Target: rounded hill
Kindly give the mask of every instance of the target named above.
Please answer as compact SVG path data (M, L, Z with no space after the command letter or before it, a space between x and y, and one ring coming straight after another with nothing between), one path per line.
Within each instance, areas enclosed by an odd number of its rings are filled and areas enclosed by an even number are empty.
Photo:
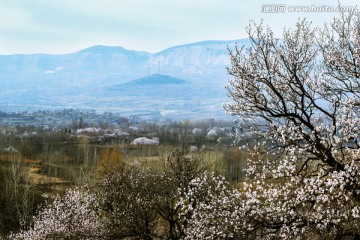
M181 84L186 83L186 81L169 76L169 75L154 74L149 76L148 76L138 79L132 81L125 84L126 85L157 85L162 84L160 85L169 84Z

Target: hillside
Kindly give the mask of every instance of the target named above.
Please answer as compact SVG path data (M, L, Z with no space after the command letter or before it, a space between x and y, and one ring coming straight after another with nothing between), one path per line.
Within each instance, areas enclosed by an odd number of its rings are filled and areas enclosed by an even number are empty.
M154 105L150 104L154 95L160 96L155 112L168 111L191 112L183 116L192 116L192 111L206 113L210 116L223 116L222 103L227 100L224 90L228 78L226 68L229 64L228 48L234 49L236 42L240 45L249 43L247 39L233 41L207 41L171 47L157 53L129 50L119 46L93 46L70 54L30 54L0 55L0 87L2 91L0 110L12 111L75 108L122 112L129 114L133 111L147 112L153 112ZM169 92L168 88L158 85L180 85ZM138 96L136 101L132 101L134 96ZM169 109L169 104L177 109ZM129 85L143 87L138 89ZM168 100L171 93L173 100ZM193 102L203 104L195 104L195 110ZM185 103L179 105L179 101Z
M178 79L168 75L154 74L149 76L148 76L134 80L130 82L124 84L125 86L129 86L133 85L137 86L146 85L157 85L162 84L160 85L175 84L182 84L187 82L184 80Z

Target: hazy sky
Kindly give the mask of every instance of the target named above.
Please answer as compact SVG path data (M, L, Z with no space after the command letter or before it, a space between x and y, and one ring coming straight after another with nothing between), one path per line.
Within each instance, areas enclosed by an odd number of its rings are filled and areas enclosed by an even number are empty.
M315 1L301 0L165 0L0 0L0 54L27 53L70 53L94 45L103 45L122 46L128 49L142 50L152 52L156 52L171 46L206 40L233 40L247 37L245 29L251 19L258 21L262 19L280 36L282 28L294 26L298 18L306 18L310 20L316 25L330 20L339 14L332 12L288 12L288 6L320 6L325 5L334 7L338 6L338 0L319 0ZM266 12L265 4L286 4L286 10L281 13L262 13L262 7ZM346 6L356 6L358 0L342 0L341 5Z

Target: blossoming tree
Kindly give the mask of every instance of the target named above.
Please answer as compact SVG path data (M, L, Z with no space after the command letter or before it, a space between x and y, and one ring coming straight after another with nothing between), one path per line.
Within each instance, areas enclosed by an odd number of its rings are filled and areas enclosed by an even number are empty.
M195 210L186 235L188 239L222 238L273 239L358 239L360 235L360 189L359 174L360 146L358 142L360 133L359 109L360 105L360 17L357 12L342 15L330 24L321 29L315 29L305 20L299 21L294 29L284 30L282 39L275 38L271 30L263 26L252 23L247 30L251 44L250 48L238 48L230 52L231 66L228 71L232 77L227 87L228 95L233 102L225 105L226 110L231 114L239 116L245 125L251 126L255 135L264 139L264 142L257 144L252 152L253 158L248 170L248 180L243 183L241 190L224 188L223 183L219 182L219 194L209 196L206 202L201 202ZM194 183L200 190L203 186L202 180Z
M99 211L101 208L99 200L99 196L85 189L69 189L63 198L58 195L54 197L52 202L45 207L39 210L38 214L34 218L34 222L31 228L22 231L16 234L11 235L9 239L28 239L32 240L51 239L103 239L107 235L106 228L106 219L101 217Z

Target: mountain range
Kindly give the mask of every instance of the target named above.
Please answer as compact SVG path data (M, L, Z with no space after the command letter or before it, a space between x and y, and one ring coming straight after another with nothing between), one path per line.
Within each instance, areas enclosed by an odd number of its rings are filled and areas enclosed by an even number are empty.
M227 49L234 49L236 44L240 46L249 44L248 39L231 41L207 41L177 46L166 49L157 53L129 50L119 46L93 46L70 54L26 54L0 55L0 85L1 91L0 110L9 112L75 108L73 109L93 109L101 112L106 111L116 112L127 116L134 115L153 117L185 118L210 117L220 117L226 115L221 105L228 100L224 88L228 78L226 68L230 63Z

